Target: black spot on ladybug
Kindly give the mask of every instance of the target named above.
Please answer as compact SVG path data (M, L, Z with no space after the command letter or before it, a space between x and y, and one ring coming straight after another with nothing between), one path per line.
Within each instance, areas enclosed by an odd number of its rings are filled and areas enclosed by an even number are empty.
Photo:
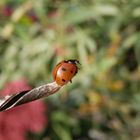
M63 66L61 70L63 71L67 71L66 70Z
M73 73L73 70L69 71L72 73Z
M61 80L64 82L66 82L66 80L64 79Z

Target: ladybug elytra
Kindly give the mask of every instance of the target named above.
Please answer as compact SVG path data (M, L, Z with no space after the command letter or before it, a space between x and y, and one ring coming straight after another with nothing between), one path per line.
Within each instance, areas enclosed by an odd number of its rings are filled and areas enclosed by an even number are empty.
M62 86L68 83L69 81L72 82L72 79L78 71L78 66L76 65L80 64L78 60L72 59L70 60L64 60L57 64L55 67L53 71L53 78L54 80L58 85Z

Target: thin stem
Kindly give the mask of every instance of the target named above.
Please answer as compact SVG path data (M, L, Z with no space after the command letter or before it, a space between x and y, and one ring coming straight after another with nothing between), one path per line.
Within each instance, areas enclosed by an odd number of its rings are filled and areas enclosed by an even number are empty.
M55 93L62 87L60 86L55 82L54 82L52 83L51 83L44 85L41 86L33 89L32 90L24 91L21 92L16 94L10 95L4 96L6 97L1 97L0 100L0 111L4 111L6 110L14 107L20 105L36 100L41 98L46 97Z

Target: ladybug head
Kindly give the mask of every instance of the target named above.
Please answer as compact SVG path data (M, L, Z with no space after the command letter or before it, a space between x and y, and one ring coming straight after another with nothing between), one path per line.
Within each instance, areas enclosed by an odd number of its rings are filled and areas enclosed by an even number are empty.
M80 64L80 62L78 60L74 59L69 59L71 60L66 60L67 63L72 63L76 65Z

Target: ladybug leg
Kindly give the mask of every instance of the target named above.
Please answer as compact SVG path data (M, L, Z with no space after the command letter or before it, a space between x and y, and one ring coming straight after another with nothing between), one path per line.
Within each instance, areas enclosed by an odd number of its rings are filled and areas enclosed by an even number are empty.
M70 83L72 83L72 80L70 80Z

